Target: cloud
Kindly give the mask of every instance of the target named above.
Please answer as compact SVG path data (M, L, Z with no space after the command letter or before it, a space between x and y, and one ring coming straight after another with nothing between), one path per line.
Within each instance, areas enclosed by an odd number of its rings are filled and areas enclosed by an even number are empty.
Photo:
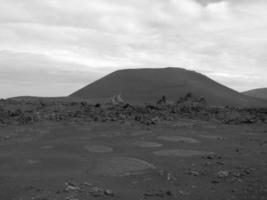
M31 53L27 53L6 51L0 51L0 61L1 65L0 70L0 89L1 93L0 98L4 98L14 96L26 95L49 96L63 96L71 93L87 84L104 75L106 73L93 69L89 69L85 66L74 63L57 61L45 56Z
M0 0L0 50L10 53L0 53L0 72L5 71L5 77L1 76L2 80L7 79L14 73L24 71L30 74L35 73L27 80L35 85L37 80L33 78L41 74L48 79L52 77L66 84L71 84L73 80L71 75L61 72L59 76L51 75L56 72L67 71L73 73L78 85L84 84L84 74L88 74L88 79L92 80L114 70L131 67L159 67L174 66L192 69L209 75L224 84L238 90L243 90L258 87L266 87L267 83L263 75L267 73L266 65L267 61L267 17L266 13L267 2L263 0L252 1L246 0L117 0L110 1L106 0L91 1L85 0L48 0L44 1L38 0ZM14 56L14 51L16 60L8 59ZM63 91L62 96L69 91Z

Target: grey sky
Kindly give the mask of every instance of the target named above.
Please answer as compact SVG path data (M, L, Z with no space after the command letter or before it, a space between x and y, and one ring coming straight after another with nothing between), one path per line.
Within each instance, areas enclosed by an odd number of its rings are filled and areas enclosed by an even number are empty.
M267 0L261 0L158 0L28 0L0 0L0 97L24 95L59 96L68 94L90 82L116 69L142 67L180 67L199 71L228 86L240 91L254 88L267 86L266 76L267 72Z

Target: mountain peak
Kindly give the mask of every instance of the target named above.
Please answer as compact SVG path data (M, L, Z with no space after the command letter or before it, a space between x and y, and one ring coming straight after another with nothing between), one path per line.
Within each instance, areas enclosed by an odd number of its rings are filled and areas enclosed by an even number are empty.
M92 83L70 95L73 97L77 97L90 99L99 102L105 101L115 95L120 94L125 101L131 103L135 103L156 102L162 95L166 96L168 100L175 102L180 98L184 96L188 93L192 93L197 97L204 97L210 105L215 105L222 106L226 105L237 106L247 106L262 105L265 103L260 100L241 94L216 82L204 75L199 73L181 68L168 67L164 68L153 68L131 69L125 69L116 71Z

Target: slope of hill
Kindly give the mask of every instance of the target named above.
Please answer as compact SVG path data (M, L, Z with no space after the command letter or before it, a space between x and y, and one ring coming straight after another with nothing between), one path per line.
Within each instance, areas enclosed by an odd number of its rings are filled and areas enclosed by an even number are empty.
M255 89L243 92L243 94L250 96L259 98L267 100L267 88L258 88L260 89Z
M189 92L198 97L204 97L210 105L223 106L227 105L236 106L266 106L267 104L265 101L244 95L222 85L199 73L179 68L159 68L155 69L129 69L116 71L102 78L70 95L72 97L79 97L101 102L106 100L115 95L121 94L122 98L126 101L132 103L156 102L162 95L166 96L168 100L175 101L184 96Z
M67 103L68 102L80 102L81 100L80 98L70 97L45 97L29 96L19 96L15 97L7 98L7 100L11 100L21 102L36 102L40 101L47 102L63 102L61 103L65 102ZM89 102L91 101L87 100L88 103L91 103Z

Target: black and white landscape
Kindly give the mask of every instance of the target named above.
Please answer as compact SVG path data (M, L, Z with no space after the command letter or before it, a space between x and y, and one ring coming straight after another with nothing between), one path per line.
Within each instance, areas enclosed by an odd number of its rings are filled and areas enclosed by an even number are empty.
M267 70L266 66L267 38L267 2L263 0L112 0L46 0L0 0L0 200L187 200L267 200Z

